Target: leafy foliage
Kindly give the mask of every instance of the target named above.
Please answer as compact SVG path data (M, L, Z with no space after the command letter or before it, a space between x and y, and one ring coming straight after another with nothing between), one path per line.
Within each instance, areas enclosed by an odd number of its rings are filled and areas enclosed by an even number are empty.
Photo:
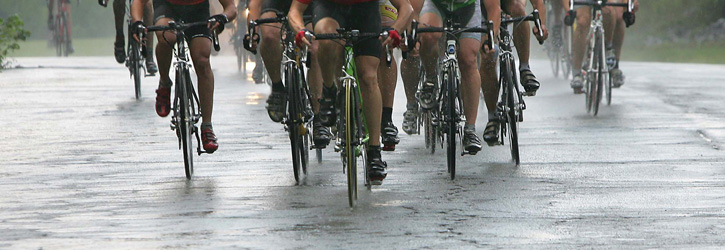
M13 15L4 20L0 17L0 69L4 68L6 64L5 60L7 55L11 52L20 48L18 41L24 41L31 35L30 31L25 30L23 22L18 15Z

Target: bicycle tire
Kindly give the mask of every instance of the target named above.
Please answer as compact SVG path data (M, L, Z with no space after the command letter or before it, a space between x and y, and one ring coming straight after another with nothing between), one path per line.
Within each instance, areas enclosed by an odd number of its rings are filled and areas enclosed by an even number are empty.
M190 105L191 98L188 87L190 79L187 78L188 74L184 72L184 69L177 68L176 85L176 97L178 100L178 118L177 123L179 131L178 135L181 137L181 148L183 153L186 178L191 179L194 171L193 166L193 144L192 140L193 126L193 119L191 116L191 103Z
M56 49L56 53L59 58L63 55L63 48L62 44L64 43L62 34L63 34L62 28L63 29L64 28L62 24L63 24L63 16L61 15L57 15L55 21L54 37Z
M447 72L443 72L443 76L446 86L445 102L446 102L445 112L446 132L447 156L447 161L448 171L452 180L455 180L456 148L456 139L457 127L455 110L456 106L456 97L455 78L451 74L456 71L451 67L447 69Z
M289 133L290 143L292 154L293 171L296 183L300 184L303 177L302 168L301 151L300 146L302 145L301 136L302 129L301 122L301 113L298 106L299 100L298 92L295 86L296 86L297 77L295 67L290 63L286 63L284 71L288 95L287 122L287 128Z
M354 88L352 80L346 79L343 84L345 89L344 104L344 114L345 120L343 121L344 125L344 136L345 140L344 145L344 154L347 178L349 203L350 207L354 207L357 196L357 180L356 176L357 170L357 159L353 139L355 139L355 118L357 106L354 102Z
M128 52L129 56L130 63L130 67L133 77L134 85L135 97L138 101L141 97L141 68L140 57L141 59L139 44L135 42L135 40L129 38L129 43L131 43L131 51Z
M515 88L512 74L513 74L513 62L507 62L505 68L506 75L504 73L506 87L505 91L507 100L506 101L506 122L508 134L510 150L511 154L513 160L517 166L520 164L520 160L518 140L518 122L519 120L517 116L518 107L518 103L516 102L515 95L516 88Z
M613 86L612 79L611 75L607 74L608 75L605 75L607 80L606 81L605 90L606 88L606 102L607 106L609 106L611 105L612 95L612 90Z
M68 49L70 45L70 30L68 27L68 16L67 18L65 11L62 15L63 26L62 33L63 38L63 42L60 47L63 47L63 57L68 57L69 53Z
M595 88L593 92L592 109L593 116L597 116L599 110L599 106L601 102L603 83L603 68L606 64L604 61L604 52L602 44L603 38L598 31L595 37L594 58L593 62L596 66L595 84Z

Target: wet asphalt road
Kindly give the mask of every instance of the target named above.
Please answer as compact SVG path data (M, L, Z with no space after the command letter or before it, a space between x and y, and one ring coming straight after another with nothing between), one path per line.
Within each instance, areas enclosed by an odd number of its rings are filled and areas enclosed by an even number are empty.
M443 149L431 156L424 148L423 136L402 136L396 151L383 154L391 167L384 185L369 191L362 190L357 207L351 210L347 204L345 179L338 155L326 149L322 164L312 163L305 185L295 186L287 137L281 125L269 121L263 108L269 87L248 83L233 67L233 57L212 58L217 80L214 125L221 144L217 153L195 157L195 178L188 182L184 176L182 157L167 118L158 118L153 111L155 79L144 79L142 100L136 102L127 70L108 57L89 58L24 58L17 62L29 68L0 72L0 146L0 248L24 249L103 248L362 248L436 249L445 248L721 248L725 243L725 155L722 150L725 139L725 66L641 63L621 63L627 77L627 85L615 90L612 106L602 106L598 118L586 114L583 95L572 95L566 81L552 78L547 61L536 61L532 67L544 84L536 97L529 99L520 135L522 163L518 168L510 162L508 147L486 148L476 156L459 157L456 181L449 180ZM394 120L400 126L405 101L399 85ZM477 130L483 131L483 120Z

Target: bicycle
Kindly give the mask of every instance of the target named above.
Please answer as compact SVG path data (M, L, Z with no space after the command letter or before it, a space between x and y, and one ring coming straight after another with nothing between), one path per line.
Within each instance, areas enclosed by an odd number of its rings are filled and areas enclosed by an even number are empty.
M488 24L484 27L474 27L468 28L462 27L458 24L454 24L450 14L446 16L444 27L430 27L418 28L418 22L414 20L412 23L412 30L411 35L415 41L419 33L441 32L446 34L446 43L445 52L439 63L437 68L439 79L440 88L434 86L434 93L438 92L436 100L438 104L433 111L429 110L424 113L424 119L426 131L426 141L431 143L431 148L435 147L438 131L447 145L447 170L450 174L451 180L455 180L456 148L456 137L463 134L461 123L465 118L462 112L463 108L463 104L460 91L461 79L457 58L457 49L458 35L465 32L481 33L485 33L489 32ZM474 155L478 152L467 152L461 145L461 156L468 154ZM429 136L428 131L432 131Z
M248 6L248 0L241 0L237 6L237 11L239 18L235 19L232 28L232 35L229 42L233 45L233 48L235 52L238 71L243 73L243 75L247 75L246 63L251 61L255 57L251 54L257 54L253 52L246 51L243 43L245 35L248 30L247 17L249 11Z
M345 58L342 71L342 76L339 78L343 89L338 95L336 108L338 113L337 130L337 137L335 145L335 152L340 152L343 165L343 171L347 176L349 205L353 208L358 197L357 180L357 158L362 156L363 162L367 163L367 143L369 139L369 134L367 129L364 115L362 112L363 105L361 92L357 80L357 73L355 68L353 50L352 50L354 43L363 39L376 39L379 37L386 39L388 35L387 30L380 33L368 33L357 30L351 30L339 28L336 33L324 34L319 34L315 35L315 40L323 40L340 39L345 41ZM367 165L364 169L365 180L364 184L369 191L373 185L368 177ZM386 59L386 65L391 66L391 56L387 46L385 50L387 54Z
M69 25L69 20L71 13L69 9L70 1L68 0L49 0L51 1L55 1L55 16L53 24L53 31L52 35L53 43L56 49L57 56L62 56L66 57L73 52L69 52L71 44L71 37Z
M173 111L170 127L175 131L179 141L179 147L183 152L186 179L191 179L193 172L193 144L192 137L196 136L198 155L208 152L201 150L201 146L198 127L196 125L201 117L201 110L199 104L199 99L191 80L190 67L191 69L190 57L187 50L187 46L184 31L190 27L206 25L210 22L206 21L187 23L170 21L168 25L150 26L145 29L148 31L172 31L176 33L176 44L174 52L175 62L173 63L175 71ZM220 50L217 32L212 30L211 34L213 44L216 51ZM144 32L140 31L137 35L143 39Z
M285 125L285 129L289 134L292 153L294 180L299 184L301 184L303 177L307 175L307 167L309 164L309 152L312 135L311 131L312 125L313 112L311 104L311 97L305 76L304 65L309 65L307 51L300 50L295 44L294 35L289 25L287 16L282 13L277 13L277 17L271 18L258 19L250 22L249 29L249 37L255 37L255 27L261 25L269 23L281 23L281 36L280 40L283 46L282 61L283 68L282 72L285 85L287 89L288 97L287 116L280 122ZM321 148L317 148L318 154L318 161L321 160ZM248 46L248 41L244 46ZM252 49L248 47L245 49Z
M585 67L583 68L585 85L586 90L585 105L588 113L592 113L595 117L598 113L603 91L605 91L607 100L607 105L611 105L611 100L612 82L609 76L609 68L606 61L606 49L604 39L604 28L603 23L602 8L606 6L621 7L626 7L628 11L623 14L632 13L633 7L632 0L630 0L626 3L609 3L605 0L584 1L580 0L571 0L569 8L573 10L575 5L589 6L592 13L592 19L587 37L589 43L586 52L588 63L584 63Z
M521 90L517 76L514 70L516 61L513 52L514 47L512 34L508 30L511 25L526 21L533 21L540 33L542 31L538 10L534 10L531 15L513 18L502 15L499 34L499 63L500 67L499 74L499 101L497 105L497 116L500 122L500 128L499 145L505 145L504 137L508 138L512 159L517 166L520 165L520 160L518 136L518 123L523 121L523 112L526 108L526 104L523 98L524 94ZM542 44L543 40L538 43Z
M559 71L564 79L566 79L570 76L572 68L571 62L572 40L572 28L563 24L563 17L559 17L555 15L555 10L553 2L549 0L547 8L547 20L553 20L552 39L545 47L551 66L554 77L558 77Z

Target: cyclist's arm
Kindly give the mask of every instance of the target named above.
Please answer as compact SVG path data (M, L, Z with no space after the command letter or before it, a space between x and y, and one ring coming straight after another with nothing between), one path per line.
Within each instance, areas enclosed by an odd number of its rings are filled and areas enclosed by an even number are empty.
M530 0L531 3L534 9L538 10L540 14L539 15L541 23L542 26L546 26L546 12L546 6L543 0Z
M494 39L495 37L494 43L498 43L497 39L499 35L501 20L501 7L500 0L484 0L484 2L483 3L487 12L486 14L488 19L493 22L494 34Z
M233 0L219 0L223 8L223 10L222 14L223 14L227 17L228 21L231 21L235 19L237 15L237 10L236 5Z
M247 18L247 24L251 21L259 19L259 18L261 14L261 10L264 0L250 0L248 8L249 8L249 12Z
M132 22L130 23L134 23L143 19L143 14L144 8L150 0L136 0L132 2L131 11L131 16Z
M307 9L309 4L312 0L293 0L292 4L288 13L288 18L290 26L294 31L294 33L298 33L300 31L305 28L305 25L303 17L303 12Z
M401 32L407 28L412 20L410 20L412 17L413 9L411 4L409 0L390 0L391 4L398 10L398 18L392 26L396 31Z

